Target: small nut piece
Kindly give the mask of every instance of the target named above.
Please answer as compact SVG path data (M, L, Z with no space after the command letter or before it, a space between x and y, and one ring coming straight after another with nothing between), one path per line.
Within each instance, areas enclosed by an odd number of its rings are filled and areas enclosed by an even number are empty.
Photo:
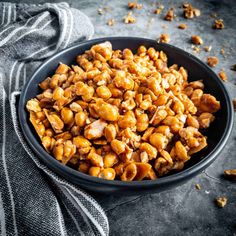
M220 197L215 199L216 205L220 208L226 207L224 206L227 204L227 200L229 200L225 197Z
M224 24L222 19L218 19L217 21L217 18L214 22L213 28L216 29L224 29Z
M218 58L213 56L214 57L209 57L207 58L207 62L210 67L214 67L218 64L219 60Z
M138 4L135 0L135 2L129 2L128 5L129 10L130 9L135 9L133 8L140 9L142 8L142 4Z
M227 81L227 76L224 70L221 70L218 74L221 79L221 80L226 81Z
M203 41L200 36L196 35L193 35L191 38L192 43L197 44L195 45L199 45L203 44Z
M160 35L160 37L159 41L163 43L169 43L170 42L170 38L169 34L165 33L164 33Z
M164 18L165 20L169 21L173 21L175 17L174 10L173 8L172 8L168 10Z
M183 30L187 28L187 24L182 23L178 25L178 28Z
M224 173L225 177L232 180L236 180L236 169L232 169L230 170L225 170Z
M136 19L132 16L132 12L128 12L128 15L124 17L124 23L127 24L131 24L136 22Z

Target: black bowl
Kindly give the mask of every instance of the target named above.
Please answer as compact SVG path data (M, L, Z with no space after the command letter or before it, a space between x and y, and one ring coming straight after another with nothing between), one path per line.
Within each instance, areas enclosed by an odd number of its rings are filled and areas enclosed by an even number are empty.
M82 187L87 190L104 193L111 193L134 194L159 192L179 185L185 182L202 171L214 161L225 145L229 137L233 124L233 110L230 97L223 84L216 74L206 65L194 56L180 49L168 44L159 44L155 41L150 39L129 37L108 37L88 41L66 49L56 54L44 62L36 71L25 86L21 94L19 105L19 119L23 133L28 143L34 152L38 155L39 159L55 172L69 181ZM162 50L168 55L168 64L171 65L175 63L184 67L188 70L189 76L189 81L203 79L205 86L205 91L215 96L221 103L221 109L217 112L215 120L205 134L208 138L208 146L205 150L200 152L193 156L182 171L174 173L156 180L136 181L131 182L113 181L104 180L81 173L69 167L62 164L55 159L44 150L38 137L29 121L29 115L25 107L27 101L31 98L35 97L40 91L38 84L48 76L52 75L60 62L70 65L75 63L75 59L78 54L82 54L93 45L106 41L110 41L115 49L120 49L129 48L134 51L141 45L148 47L153 47L158 50Z

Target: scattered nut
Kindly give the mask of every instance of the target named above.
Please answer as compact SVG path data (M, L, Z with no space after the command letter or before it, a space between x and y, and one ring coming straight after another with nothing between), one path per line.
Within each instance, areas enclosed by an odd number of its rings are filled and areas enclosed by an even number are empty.
M213 26L214 29L224 29L224 24L222 19L217 19L219 20L215 20Z
M138 9L142 9L142 4L138 4L137 2L129 2L128 4L128 8L131 9L136 9L134 8Z
M236 180L236 169L232 169L230 170L225 170L224 173L225 177L232 180ZM236 99L235 101L235 108L236 106Z
M132 16L132 12L129 12L127 16L124 17L124 23L127 24L131 24L136 22L136 19Z
M236 111L236 99L234 99L233 102L234 111Z
M219 197L218 199L217 197L215 201L217 206L221 208L225 207L226 203L227 205L227 200L229 200L225 197Z
M219 59L216 57L208 57L207 60L208 65L211 67L215 67L216 65L217 63L218 65Z
M187 27L187 25L183 23L179 24L178 28L181 29L186 29Z
M167 43L171 41L170 40L169 34L164 33L162 34L161 35L159 41L163 43Z
M200 190L201 188L200 184L196 184L195 187L197 190Z
M205 46L204 49L206 52L210 52L212 48L212 46Z
M227 81L227 76L224 70L221 70L218 74L221 79L221 80L226 81Z
M224 55L225 55L225 51L223 47L220 51L221 54Z
M102 7L104 8L99 8L97 11L99 15L102 15L106 13L107 12L111 11L112 10L108 7Z
M156 14L160 14L164 8L164 6L162 5L160 5L159 8L155 9L153 13Z
M109 21L108 19L107 25L109 26L113 26L115 23L115 19L110 19Z
M169 21L173 21L175 17L176 17L174 13L174 9L172 8L168 10L164 18L165 20Z
M203 41L200 36L196 35L192 36L191 39L192 43L197 44L195 45L199 45L203 44Z
M200 47L194 46L192 46L193 50L195 53L199 53L201 51Z
M201 11L199 9L195 8L190 4L188 3L184 3L182 7L183 7L183 14L185 18L189 19L200 16L201 15Z
M234 71L236 71L236 64L235 64L231 66L230 69Z

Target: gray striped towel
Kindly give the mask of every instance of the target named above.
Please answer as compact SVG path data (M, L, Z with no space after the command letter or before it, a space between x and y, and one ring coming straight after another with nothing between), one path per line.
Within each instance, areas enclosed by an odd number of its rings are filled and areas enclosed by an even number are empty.
M17 121L17 103L21 89L31 73L38 67L42 60L73 43L88 39L93 35L93 27L88 17L78 10L69 7L66 3L35 5L0 3L0 111L0 225L1 235L92 235L109 235L109 227L107 217L102 209L95 200L82 190L59 177L42 164L28 146L23 137Z

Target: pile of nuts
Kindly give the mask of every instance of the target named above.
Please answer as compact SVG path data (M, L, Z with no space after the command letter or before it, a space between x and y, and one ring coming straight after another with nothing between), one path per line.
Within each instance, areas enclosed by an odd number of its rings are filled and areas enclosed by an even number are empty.
M169 67L167 55L162 51L157 51L153 48L139 47L135 55L130 49L118 50L112 50L112 45L108 42L92 46L92 48L76 58L77 64L70 67L64 64L60 64L52 77L48 77L39 85L43 92L36 97L28 101L26 106L30 115L30 120L47 152L51 154L59 161L89 175L110 180L118 180L127 181L149 179L155 179L173 170L181 170L193 154L198 152L207 146L207 139L200 131L209 127L214 118L213 114L220 109L220 103L214 96L204 93L204 83L200 80L188 83L188 74L186 70L176 64Z

